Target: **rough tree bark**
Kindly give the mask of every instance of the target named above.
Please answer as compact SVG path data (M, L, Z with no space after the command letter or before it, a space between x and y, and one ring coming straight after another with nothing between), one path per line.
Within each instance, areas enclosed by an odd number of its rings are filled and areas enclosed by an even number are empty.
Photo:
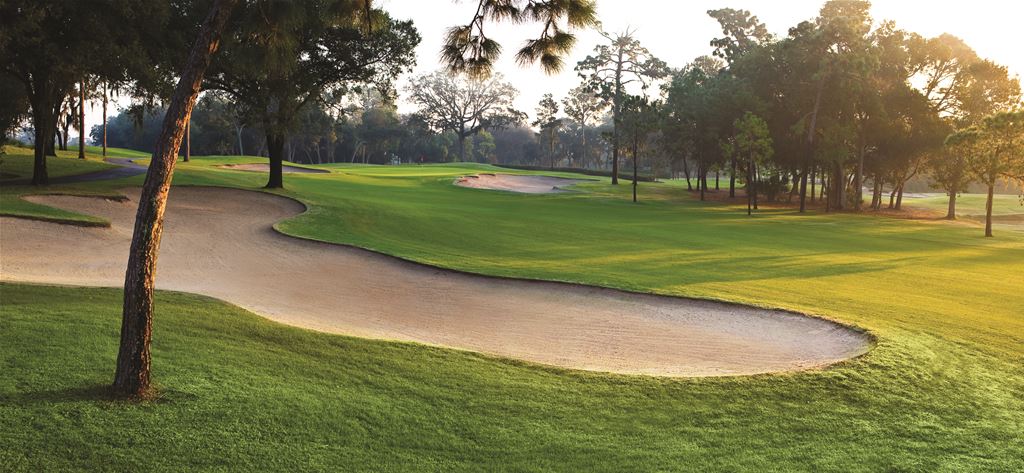
M705 200L706 185L706 180L704 179L705 171L703 163L701 159L698 164L698 169L697 182L700 193L700 200L703 201Z
M186 66L171 98L147 173L139 203L125 278L121 336L116 369L112 390L119 395L132 398L146 397L151 391L150 356L150 344L152 329L154 282L165 208L178 150L181 144L185 127L199 93L205 71L213 54L217 50L221 33L237 0L215 0L213 5L200 30L193 46Z
M190 134L191 136L190 127L190 118L186 121L185 128L185 141L184 162L190 162L191 147L191 143Z
M85 101L85 81L84 79L80 81L79 94L79 142L78 159L85 159L85 113L84 109Z
M816 194L816 181L817 177L816 166L812 166L810 170L809 169L810 175L810 202L814 203Z
M268 132L267 137L267 143L269 158L269 176L266 188L283 188L283 157L286 138L283 134L278 133Z
M817 117L820 106L824 85L824 77L820 77L818 83L817 92L807 137L806 154L803 177L801 180L800 201L799 213L803 213L806 209L807 185L807 180L808 174L807 169L811 168L813 164L813 140Z
M990 181L987 186L988 188L986 206L986 216L985 237L993 237L992 226L992 216L994 192L994 183Z
M633 157L633 182L632 184L633 202L637 202L638 173L638 158L637 154L638 146L638 136L634 135L633 147L632 151Z
M688 162L684 155L682 160L683 170L684 175L686 180L688 191L692 191L691 176L689 169Z
M33 90L30 99L34 130L34 154L33 173L31 184L37 186L48 185L48 176L46 164L46 156L55 154L53 150L53 140L57 125L56 117L59 113L63 97L63 93L56 91L54 86L44 85L41 90ZM39 80L43 84L47 84L46 80Z
M735 155L731 159L730 185L729 196L731 198L735 198L735 185L736 181L737 161Z
M103 90L102 115L103 115L102 130L102 156L105 157L107 156L107 114L108 98L107 85L104 81Z
M858 211L858 212L862 210L863 193L863 177L866 146L862 145L859 150L859 160L855 178L855 197L854 210Z

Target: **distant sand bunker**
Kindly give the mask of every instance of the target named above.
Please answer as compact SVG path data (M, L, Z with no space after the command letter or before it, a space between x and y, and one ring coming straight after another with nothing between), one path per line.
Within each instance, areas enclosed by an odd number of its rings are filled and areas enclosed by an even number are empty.
M303 212L304 207L294 200L265 193L219 188L172 187L168 204L156 287L203 294L229 301L277 321L306 328L365 337L419 342L475 351L568 368L638 374L681 376L735 375L804 369L825 365L867 352L870 341L864 334L833 322L788 312L681 298L638 294L581 285L501 279L442 270L354 248L298 239L273 231L272 224ZM0 274L5 281L120 287L123 281L139 192L132 188L130 202L67 196L31 196L30 201L110 219L111 228L88 228L4 217L0 218Z
M217 167L234 170L257 172L269 172L269 164L255 164L228 164L219 166ZM287 165L283 165L283 173L327 173L330 171L324 170L299 167Z
M506 191L523 193L536 194L567 192L563 187L587 181L586 180L534 175L489 174L485 173L476 175L460 177L455 181L456 185L464 187Z

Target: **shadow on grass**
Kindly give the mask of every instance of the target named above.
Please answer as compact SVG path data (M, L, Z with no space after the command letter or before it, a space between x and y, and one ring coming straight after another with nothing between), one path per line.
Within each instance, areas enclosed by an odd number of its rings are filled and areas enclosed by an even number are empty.
M144 398L127 398L115 392L110 384L89 384L81 386L71 387L63 389L32 391L0 394L0 404L19 405L34 405L91 402L99 402L121 404L162 404L190 400L198 397L194 394L172 389L157 388L148 396Z

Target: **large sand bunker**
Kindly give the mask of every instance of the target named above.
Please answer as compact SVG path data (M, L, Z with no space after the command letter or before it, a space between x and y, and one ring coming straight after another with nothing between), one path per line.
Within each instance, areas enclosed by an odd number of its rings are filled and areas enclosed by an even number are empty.
M567 192L563 187L586 181L586 180L534 175L490 174L484 173L476 175L464 176L456 179L455 184L464 187L506 191L535 194Z
M606 289L566 284L499 279L441 270L358 249L292 238L274 231L271 224L304 211L301 203L264 193L228 189L175 187L171 191L157 279L158 288L200 293L226 300L278 321L306 328L365 337L422 342L577 369L676 376L736 375L819 367L866 352L870 343L866 335L831 322L791 313L687 299L636 294ZM130 190L131 202L64 196L30 196L30 201L108 218L112 228L86 228L0 216L0 274L5 281L121 287L139 191Z
M253 163L251 164L228 164L217 166L226 169L255 172L269 172L269 164ZM308 168L286 165L282 165L282 172L287 173L327 173L330 171L319 169Z

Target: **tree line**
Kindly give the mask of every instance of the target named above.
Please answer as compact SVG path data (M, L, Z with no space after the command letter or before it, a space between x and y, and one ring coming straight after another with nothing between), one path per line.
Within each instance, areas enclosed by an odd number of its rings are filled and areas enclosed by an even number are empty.
M959 38L946 34L931 39L900 29L892 21L875 22L869 14L870 3L862 0L833 0L825 3L817 16L790 28L786 37L776 37L749 11L726 8L707 12L720 24L723 35L709 42L715 51L675 70L652 55L629 31L611 35L576 67L582 80L580 92L597 97L596 110L609 110L613 130L605 136L612 152L612 168L618 170L620 155L646 159L649 167L667 164L674 176L680 170L704 200L710 175L729 177L729 197L735 199L740 178L752 211L760 198L798 200L801 213L818 199L826 210L901 209L905 187L913 179L925 178L949 196L947 219L956 219L956 198L973 183L983 184L988 192L986 235L991 236L992 191L1000 181L1020 181L1024 171L1024 130L1020 121L1021 97L1019 78L1009 76L1007 68L981 57ZM557 127L549 120L537 122L542 134ZM541 104L545 116L553 115L547 98ZM648 90L659 81L660 91Z

